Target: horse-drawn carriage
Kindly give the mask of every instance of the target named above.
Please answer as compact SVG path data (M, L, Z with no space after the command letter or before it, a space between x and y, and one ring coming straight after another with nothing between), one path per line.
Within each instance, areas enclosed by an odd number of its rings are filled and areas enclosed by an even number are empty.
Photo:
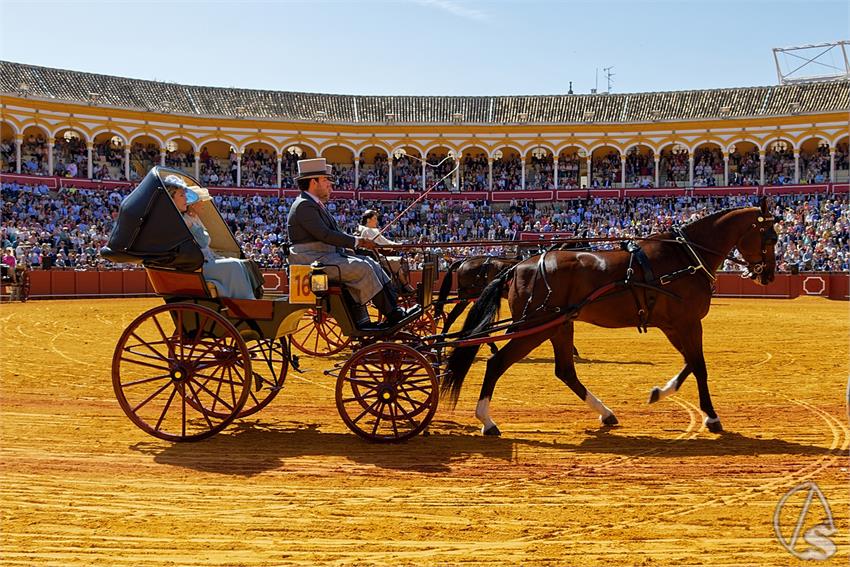
M143 264L155 291L166 302L141 314L125 329L116 346L112 367L113 387L122 409L137 426L155 437L174 441L199 440L218 433L236 418L253 414L269 404L283 386L291 360L287 338L295 332L309 310L321 318L331 316L354 353L328 373L336 375L336 403L342 419L353 432L372 441L400 441L422 433L434 416L438 400L437 362L418 336L405 330L421 312L391 325L358 329L352 318L352 297L319 266L290 266L290 294L272 298L236 299L218 296L216 287L205 279L201 268L205 258L166 189L165 176L176 176L190 188L199 184L183 172L155 166L123 203L108 246L101 253L111 261ZM205 201L198 212L211 237L210 247L217 255L245 259L241 249L211 201ZM417 292L420 305L430 305L435 272L434 263L426 263Z
M682 355L686 366L663 387L652 389L650 404L676 392L690 373L695 375L706 424L710 431L722 430L710 398L702 346L702 318L709 312L715 272L725 260L747 267L745 275L765 285L773 280L775 264L773 217L766 205L720 211L667 232L621 243L621 250L564 250L562 244L505 269L486 286L460 331L421 336L409 329L423 316L421 310L391 326L356 327L352 314L355 310L350 294L318 266L289 266L290 295L269 299L234 299L218 296L202 273L203 255L165 188L163 175L177 175L190 187L198 184L182 172L155 167L122 204L119 219L103 255L115 261L142 263L156 291L166 302L138 316L121 335L113 359L113 384L120 406L135 424L156 437L175 441L204 439L220 431L235 419L265 408L282 387L291 361L287 339L306 321L315 327L333 319L336 337L353 350L351 356L325 373L336 377L336 403L342 419L353 432L372 441L400 441L424 432L436 412L440 389L455 401L480 344L509 342L489 360L476 412L486 434L500 434L488 411L496 381L511 365L548 339L555 350L555 374L598 414L604 426L617 424L615 414L579 382L573 362L573 322L579 320L607 327L659 327ZM219 254L242 258L242 250L210 201L199 213L212 238L211 247ZM431 305L436 266L426 261L417 302L426 309ZM502 297L507 297L512 317L494 322ZM446 361L441 354L446 347L455 349ZM742 259L728 255L736 248Z

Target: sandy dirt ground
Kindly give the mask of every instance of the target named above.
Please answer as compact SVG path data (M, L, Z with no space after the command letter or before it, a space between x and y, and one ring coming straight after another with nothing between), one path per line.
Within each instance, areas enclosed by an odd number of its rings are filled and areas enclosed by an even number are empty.
M0 426L1 565L113 566L208 565L800 565L776 539L773 517L782 496L805 481L815 481L828 501L835 523L835 555L823 564L847 565L850 560L850 488L847 457L850 438L845 404L850 326L847 303L802 297L796 300L716 300L705 322L705 348L714 403L727 432L718 436L703 429L694 379L690 377L678 394L651 406L645 402L652 385L662 385L681 368L681 359L656 329L641 337L635 329L607 330L577 324L577 346L588 361L577 365L581 380L617 413L622 426L603 431L591 411L554 377L551 348L547 342L509 372L498 385L491 410L504 435L500 438L480 437L474 411L483 372L483 358L473 367L457 408L439 407L430 435L399 445L370 445L348 431L335 410L332 379L321 374L328 360L302 357L303 374L291 373L282 394L265 410L200 443L173 444L157 440L133 426L116 403L110 379L111 352L127 323L159 300L43 301L0 306L2 411ZM779 514L780 532L790 541L805 501L806 490L790 496ZM803 518L795 550L806 550L805 532L826 516L817 497Z

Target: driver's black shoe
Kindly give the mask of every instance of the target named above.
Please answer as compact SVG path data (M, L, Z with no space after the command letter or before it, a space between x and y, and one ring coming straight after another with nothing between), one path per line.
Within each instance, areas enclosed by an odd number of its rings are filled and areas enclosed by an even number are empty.
M387 317L387 321L390 325L394 325L406 318L418 313L421 309L419 305L414 305L406 309L398 307L391 312Z

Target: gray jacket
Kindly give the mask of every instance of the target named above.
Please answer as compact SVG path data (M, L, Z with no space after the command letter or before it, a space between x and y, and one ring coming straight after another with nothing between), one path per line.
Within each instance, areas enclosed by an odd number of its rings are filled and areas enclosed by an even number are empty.
M287 233L292 244L288 261L292 264L308 264L317 260L329 266L326 270L332 280L338 280L348 288L353 297L359 304L364 305L379 292L390 280L379 264L370 258L361 257L345 251L346 248L354 249L356 242L355 237L342 232L331 215L303 191L293 204L287 216Z
M341 248L354 249L356 241L354 236L346 234L340 230L335 220L326 209L314 201L311 196L302 191L293 204L289 211L287 218L287 232L291 244L298 244L316 242L320 242Z

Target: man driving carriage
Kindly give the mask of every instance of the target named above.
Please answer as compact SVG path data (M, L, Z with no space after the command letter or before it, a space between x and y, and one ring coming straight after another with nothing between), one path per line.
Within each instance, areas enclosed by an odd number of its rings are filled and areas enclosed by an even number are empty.
M365 306L371 300L390 325L394 325L420 308L416 305L406 310L398 306L396 295L389 277L379 263L369 258L355 255L351 250L358 248L374 250L378 247L374 240L350 235L341 231L332 215L328 212L325 205L330 199L333 183L330 167L324 158L298 160L298 174L296 180L301 191L289 211L287 218L287 232L291 245L289 259L291 264L310 264L316 260L329 267L328 275L339 279L346 287L357 304L358 310L354 317L358 328L369 324L369 317Z

